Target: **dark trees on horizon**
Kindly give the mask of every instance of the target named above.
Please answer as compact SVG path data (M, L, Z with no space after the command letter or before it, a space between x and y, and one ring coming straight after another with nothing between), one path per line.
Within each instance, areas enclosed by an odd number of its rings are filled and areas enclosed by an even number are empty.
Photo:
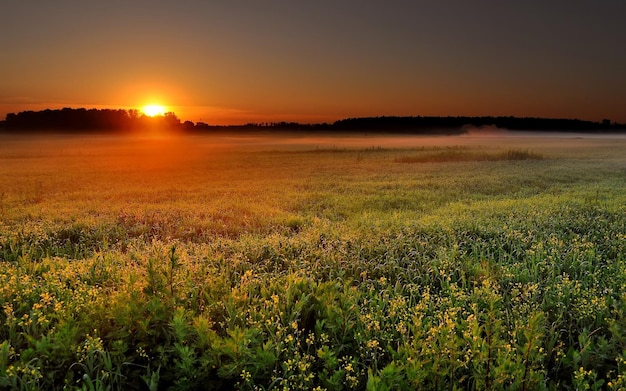
M151 117L140 114L138 110L108 109L63 108L54 110L48 109L40 111L24 111L16 114L12 113L7 114L6 118L1 127L8 130L27 131L45 131L82 132L125 132L143 129L147 126L156 126L168 128L175 128L180 127L181 123L174 113L167 113L162 116Z
M618 127L624 129L624 125L613 124L608 120L597 122L574 119L562 119L506 116L496 117L488 116L474 117L460 116L454 117L450 116L444 117L427 116L407 117L383 117L352 118L336 121L332 126L339 129L352 130L372 130L379 129L400 130L421 129L425 130L448 129L457 129L462 133L470 127L492 127L509 130L560 131L574 131L607 130Z
M462 134L472 127L491 127L512 130L549 131L600 131L605 132L626 130L626 125L613 123L608 120L597 122L574 119L561 119L520 117L493 117L489 116L477 117L459 116L455 117L389 116L354 118L341 119L330 124L302 124L293 122L253 123L242 125L210 125L202 122L194 123L190 121L181 122L174 113L168 113L162 116L151 117L140 114L137 110L65 108L56 110L28 111L7 114L5 121L0 121L0 129L17 133L38 132L44 131L77 133L102 132L138 132L151 127L189 132L204 133L212 131L250 130L259 129L282 131L327 131L401 133L426 134Z

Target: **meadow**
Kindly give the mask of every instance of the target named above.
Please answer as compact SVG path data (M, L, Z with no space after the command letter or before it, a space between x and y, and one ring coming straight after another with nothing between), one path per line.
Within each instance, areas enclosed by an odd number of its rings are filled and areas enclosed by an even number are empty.
M220 135L149 138L93 136L0 137L0 389L164 390L169 389L309 390L398 390L407 389L486 390L589 390L626 389L626 138L577 135L502 135L421 137Z

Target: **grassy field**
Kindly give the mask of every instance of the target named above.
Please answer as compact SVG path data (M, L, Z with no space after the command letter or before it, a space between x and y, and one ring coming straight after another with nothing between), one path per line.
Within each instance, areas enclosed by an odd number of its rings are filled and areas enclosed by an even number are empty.
M316 390L366 389L373 390L426 389L466 390L623 389L626 383L626 138L525 136L453 137L377 137L231 136L223 135L156 139L49 136L42 138L0 137L0 389L160 390L165 389Z

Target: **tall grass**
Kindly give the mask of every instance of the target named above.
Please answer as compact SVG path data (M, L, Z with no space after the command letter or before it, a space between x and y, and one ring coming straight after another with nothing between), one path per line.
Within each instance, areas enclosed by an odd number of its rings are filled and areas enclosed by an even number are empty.
M493 153L482 151L475 151L451 149L448 150L414 156L404 156L396 158L396 162L403 163L424 163L445 162L498 161L525 160L533 159L534 160L539 160L545 157L541 154L526 150L514 149L509 149L501 152Z

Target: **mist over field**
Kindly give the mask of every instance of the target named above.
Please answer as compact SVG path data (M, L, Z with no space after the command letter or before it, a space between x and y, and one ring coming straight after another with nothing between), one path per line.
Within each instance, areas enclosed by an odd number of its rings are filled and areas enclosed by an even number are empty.
M305 149L318 148L416 148L428 146L477 145L500 145L539 146L551 144L576 147L584 145L580 140L596 139L605 140L626 140L626 134L612 134L552 132L533 132L513 131L497 128L479 128L465 127L467 133L459 136L447 135L435 136L413 135L396 135L369 133L361 135L352 133L348 134L335 133L323 136L317 136L303 135L299 133L274 135L218 137L213 141L218 144L257 146L261 148L287 148L291 147Z
M339 149L416 148L434 146L511 146L545 148L555 147L578 148L586 146L589 141L594 140L601 144L626 140L626 134L604 133L511 131L494 127L475 127L467 126L462 129L466 132L461 135L439 135L435 136L396 134L379 134L375 132L326 133L282 132L217 132L213 134L199 135L170 134L166 133L137 135L0 135L4 147L0 151L7 156L24 153L31 147L33 152L47 155L56 154L59 150L63 153L76 149L76 153L84 153L104 147L118 147L128 151L136 148L136 152L147 151L153 147L164 146L160 152L167 154L175 154L184 150L190 152L205 150L218 150L240 148L251 150L284 150Z
M16 187L22 182L33 180L30 163L35 164L40 172L47 172L53 180L57 172L80 172L87 179L101 175L105 172L119 172L118 185L131 181L136 176L149 181L167 183L169 176L163 177L158 175L180 175L192 183L195 174L201 178L206 175L205 168L220 172L220 164L224 164L222 175L239 176L237 167L256 164L260 153L278 153L279 161L282 153L306 153L307 170L313 170L317 162L322 165L327 164L327 155L309 154L316 152L348 152L339 164L346 165L345 169L362 167L361 158L373 157L375 152L383 150L392 155L411 156L415 154L449 150L477 151L486 154L509 150L521 150L550 157L562 156L572 158L593 156L601 151L603 158L617 159L615 152L626 146L626 136L571 133L538 134L531 132L523 132L481 128L477 129L467 129L467 133L459 136L425 136L377 134L373 133L311 135L298 132L273 134L246 133L242 134L221 133L210 135L177 135L119 136L93 135L0 136L0 157L7 175L15 178ZM256 170L255 175L264 176L263 170ZM355 160L348 158L354 154L360 158ZM616 160L618 167L623 163ZM287 159L283 164L289 164Z

